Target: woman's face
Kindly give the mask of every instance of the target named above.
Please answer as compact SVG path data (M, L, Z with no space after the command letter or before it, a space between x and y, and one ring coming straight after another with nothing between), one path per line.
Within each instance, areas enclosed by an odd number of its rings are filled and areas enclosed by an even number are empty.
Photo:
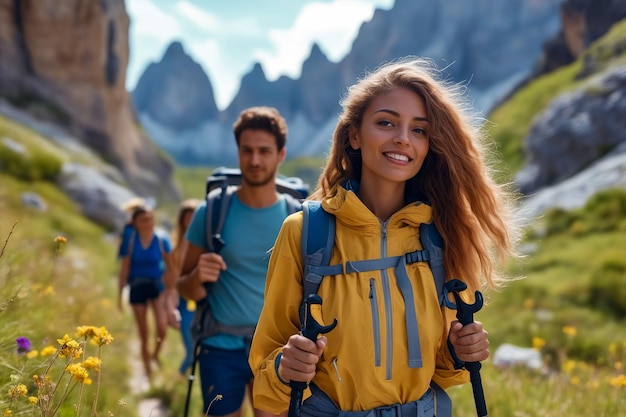
M374 98L364 112L360 128L350 130L350 143L353 149L361 149L362 163L361 184L403 183L416 175L421 167L429 148L429 130L430 126L424 101L421 96L412 91L405 88L397 87L389 92Z
M138 231L145 230L153 230L155 222L154 219L154 212L148 211L140 214L135 218L134 222L134 226Z

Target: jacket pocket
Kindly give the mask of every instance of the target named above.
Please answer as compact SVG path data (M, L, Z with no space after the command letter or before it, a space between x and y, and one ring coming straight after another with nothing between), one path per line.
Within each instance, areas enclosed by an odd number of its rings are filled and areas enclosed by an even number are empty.
M371 311L372 319L372 328L373 334L375 362L375 366L378 367L381 365L381 345L380 328L380 324L378 310L378 302L375 281L372 277L369 282L370 288L369 294Z

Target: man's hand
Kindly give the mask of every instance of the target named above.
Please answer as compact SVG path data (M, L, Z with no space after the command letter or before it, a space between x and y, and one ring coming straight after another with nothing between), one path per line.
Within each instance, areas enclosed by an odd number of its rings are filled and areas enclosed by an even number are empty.
M461 360L465 362L479 362L489 358L489 342L487 338L488 334L483 328L482 323L477 321L464 326L460 322L455 320L451 324L449 335L449 342L453 345L456 356Z
M211 282L215 282L218 280L220 272L227 269L226 264L221 256L216 253L203 253L199 258L197 265L197 278L200 283Z
M290 337L287 343L283 348L282 355L278 369L278 373L281 379L286 382L294 381L303 382L308 382L312 380L316 372L316 366L327 344L327 338L324 336L320 336L315 343L302 335L297 334Z

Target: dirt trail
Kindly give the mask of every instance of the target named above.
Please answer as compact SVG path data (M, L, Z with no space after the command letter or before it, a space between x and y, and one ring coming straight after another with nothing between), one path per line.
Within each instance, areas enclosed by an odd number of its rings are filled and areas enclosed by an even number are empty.
M133 396L140 397L150 389L150 384L144 373L142 363L140 359L138 347L136 342L131 342L131 353L129 357L131 371L131 375L129 383L130 392ZM171 413L159 398L140 398L138 405L138 411L137 413L139 417L171 417Z

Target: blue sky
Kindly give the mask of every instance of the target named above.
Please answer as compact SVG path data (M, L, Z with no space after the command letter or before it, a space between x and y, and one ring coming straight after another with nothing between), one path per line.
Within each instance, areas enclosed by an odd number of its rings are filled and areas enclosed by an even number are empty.
M268 79L273 81L281 75L299 77L302 62L308 57L312 45L316 42L331 61L336 62L342 59L349 50L361 24L371 19L376 8L387 9L393 6L394 0L126 0L126 8L131 19L130 30L130 59L127 74L127 87L131 92L142 73L150 62L158 62L169 44L176 40L180 41L189 55L204 68L211 81L219 108L226 108L238 90L241 77L251 70L254 62L260 62Z

